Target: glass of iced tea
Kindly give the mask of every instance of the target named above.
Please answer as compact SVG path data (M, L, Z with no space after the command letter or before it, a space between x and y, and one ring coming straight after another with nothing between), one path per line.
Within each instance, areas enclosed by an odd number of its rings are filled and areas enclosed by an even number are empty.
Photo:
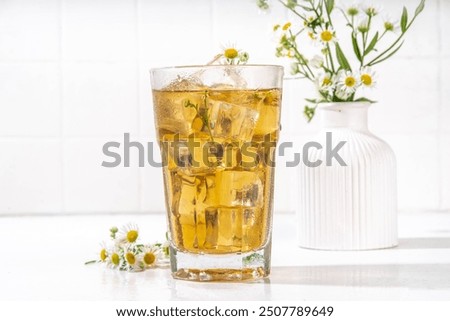
M151 80L156 130L163 162L163 172L170 245L170 257L172 274L175 278L196 281L236 281L263 278L270 274L271 241L275 159L276 145L280 128L281 95L283 67L273 65L212 65L208 66L191 66L160 68L151 70Z

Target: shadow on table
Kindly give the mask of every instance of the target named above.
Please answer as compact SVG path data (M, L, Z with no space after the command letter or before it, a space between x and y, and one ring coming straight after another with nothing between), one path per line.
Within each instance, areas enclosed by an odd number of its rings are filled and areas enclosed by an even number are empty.
M441 249L445 248L446 249L450 249L450 238L438 237L430 237L428 238L403 238L399 239L399 246L395 248L400 250L405 249Z
M399 287L415 289L450 289L450 264L394 264L390 265L347 265L313 266L277 267L273 267L270 278L270 284L286 284L336 286L361 287Z

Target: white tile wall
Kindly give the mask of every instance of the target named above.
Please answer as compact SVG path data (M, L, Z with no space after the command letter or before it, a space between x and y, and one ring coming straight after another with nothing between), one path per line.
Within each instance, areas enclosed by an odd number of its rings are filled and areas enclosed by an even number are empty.
M212 42L213 36L212 31L211 0L199 0L185 1L181 0L169 1L147 1L143 0L138 2L139 16L138 15L140 57L142 61L149 62L151 67L178 64L203 64L214 55Z
M60 116L61 112L60 105L60 72L58 64L53 62L38 63L22 62L0 62L0 136L6 137L15 136L45 136L58 137L61 129Z
M397 163L398 187L398 204L400 209L407 211L417 211L432 208L436 209L439 208L439 163L438 142L436 139L436 135L420 133L406 134L385 135L384 137L390 144L396 153Z
M136 7L134 1L112 0L107 1L101 0L62 0L62 47L64 56L64 60L92 60L104 62L105 61L135 61L137 44L136 21Z
M432 133L436 134L439 115L439 81L438 77L440 60L436 58L419 57L413 58L393 57L393 59L388 61L384 64L380 64L377 69L378 82L374 90L366 91L368 95L378 102L371 107L371 117L370 121L373 131L380 134L387 133L399 133L399 128L402 133L412 134L417 133Z
M41 60L45 61L58 59L60 44L60 0L31 0L15 1L8 0L0 2L0 60L16 61L33 60L31 61Z
M5 214L48 213L59 213L62 209L62 196L61 192L62 188L61 165L61 145L57 139L41 138L36 139L2 138L0 142L0 213Z
M64 186L63 205L66 212L82 213L101 212L134 212L139 211L139 186L138 184L139 174L137 166L109 168L100 166L104 160L110 161L102 153L102 147L106 139L84 138L70 138L65 141L64 146L64 157L63 176Z
M32 213L161 212L164 208L161 168L101 168L103 143L110 140L123 141L123 132L130 132L137 141L146 142L155 138L148 69L164 65L205 63L224 45L233 44L250 52L253 63L283 63L274 57L274 38L271 31L273 24L295 19L280 7L273 8L270 13L260 13L252 0L173 0L169 1L128 0L30 0L18 1L4 0L0 5L0 214ZM450 46L445 32L449 27L450 3L446 0L428 0L426 9L412 29L402 50L395 58L378 68L378 85L372 96L380 102L372 107L370 123L374 132L389 142L396 151L399 169L399 206L406 211L450 209L450 179L448 165L450 161L450 89L447 75L450 70ZM287 80L285 84L282 120L282 141L292 140L299 146L314 133L318 123L306 124L302 116L304 98L311 95L311 85L298 80ZM296 207L297 177L296 168L278 167L276 185L276 210L280 212L294 212ZM419 0L377 0L391 16L396 16L405 3L412 11ZM279 159L279 165L286 163L287 156Z
M426 0L426 9L414 23L409 31L404 45L398 54L398 57L413 57L422 56L430 58L430 57L435 56L439 49L440 41L439 10L439 6L447 2L447 0ZM380 6L385 13L384 15L393 18L400 18L403 6L407 6L410 18L412 18L414 11L420 0L405 0L401 1L395 0L378 0L373 2Z
M136 65L128 63L89 63L64 63L63 70L64 75L63 86L63 124L64 134L68 136L98 136L117 135L126 132L137 134L138 128L138 121Z

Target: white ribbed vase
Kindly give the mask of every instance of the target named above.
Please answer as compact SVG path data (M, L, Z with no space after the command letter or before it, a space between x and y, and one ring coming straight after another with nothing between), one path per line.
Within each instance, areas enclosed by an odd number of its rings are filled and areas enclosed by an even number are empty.
M330 250L362 250L394 247L398 244L397 227L397 196L395 155L389 145L368 131L367 122L369 103L361 102L351 103L331 103L319 105L317 112L321 122L321 128L316 140L325 148L309 148L309 161L323 160L322 165L310 168L303 163L300 168L299 227L299 245L306 248ZM348 166L342 166L334 159L330 167L326 165L326 132L332 133L332 149L341 141L346 141L345 145L340 149L339 154Z

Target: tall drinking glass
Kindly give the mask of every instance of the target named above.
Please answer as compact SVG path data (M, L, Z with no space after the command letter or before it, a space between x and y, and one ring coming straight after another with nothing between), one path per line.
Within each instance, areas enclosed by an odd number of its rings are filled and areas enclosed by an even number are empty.
M275 151L279 133L283 69L279 66L269 65L215 65L160 68L151 70L151 80L156 130L163 161L163 172L170 245L170 257L172 273L175 278L198 281L234 281L262 278L270 274L271 236L272 224Z

